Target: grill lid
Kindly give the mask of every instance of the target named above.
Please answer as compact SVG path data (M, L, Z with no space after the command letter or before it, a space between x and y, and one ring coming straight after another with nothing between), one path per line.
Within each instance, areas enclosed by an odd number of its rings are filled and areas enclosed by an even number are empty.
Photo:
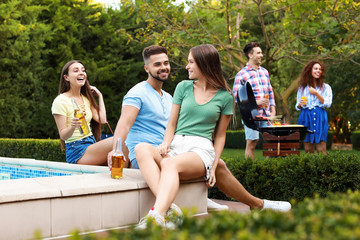
M301 139L305 137L305 133L314 133L308 130L306 126L300 125L293 125L277 126L261 127L261 122L267 118L262 119L258 117L259 113L258 112L258 107L256 103L255 97L252 89L250 83L241 80L239 88L237 93L237 104L244 123L248 127L254 130L261 132L267 132L273 135L282 136L288 135L294 132L299 131L301 132Z
M255 121L254 118L259 115L258 111L258 107L256 103L255 97L253 91L249 82L245 82L244 80L240 80L240 85L237 92L237 101L240 113L243 121L246 126L254 130L260 131L260 121Z

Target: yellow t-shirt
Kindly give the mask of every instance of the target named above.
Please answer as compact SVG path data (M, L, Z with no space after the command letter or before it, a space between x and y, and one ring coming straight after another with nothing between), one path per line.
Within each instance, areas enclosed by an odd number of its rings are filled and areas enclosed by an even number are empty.
M71 120L74 116L74 109L72 104L71 99L63 94L59 94L53 101L51 110L53 115L56 114L66 116L66 127L70 126ZM90 102L86 97L82 95L83 100L84 104L80 105L79 106L81 110L85 113L85 118L88 125L90 131L88 135L83 136L80 132L78 128L75 129L73 134L70 138L65 141L65 143L67 143L79 140L85 137L92 135L91 129L90 126L90 122L92 118L92 115Z

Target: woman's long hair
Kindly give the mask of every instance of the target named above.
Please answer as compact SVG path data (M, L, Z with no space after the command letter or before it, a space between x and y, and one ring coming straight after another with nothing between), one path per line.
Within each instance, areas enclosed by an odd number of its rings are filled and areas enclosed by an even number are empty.
M302 88L303 91L307 85L308 86L315 88L316 88L317 85L321 90L324 86L324 82L326 66L325 64L317 60L310 60L305 66L302 71L299 82L299 87ZM315 64L319 64L321 68L321 72L322 70L320 77L316 79L312 76L312 71L313 67Z
M60 94L66 92L70 90L70 82L65 80L65 75L68 75L70 66L75 63L79 63L83 65L84 67L84 65L81 61L77 60L71 60L64 65L62 69L60 77L59 90L58 94ZM87 77L87 79L84 86L82 86L80 91L82 95L84 95L90 102L91 106L95 108L98 113L99 113L99 107L91 91L89 82ZM96 141L100 141L101 137L101 126L99 123L92 119L90 123L91 129ZM65 143L61 138L61 148L65 150Z
M224 89L228 91L228 92L232 94L232 92L227 83L223 74L221 66L220 58L219 54L217 50L213 45L209 44L205 44L203 45L199 45L190 49L190 51L197 65L203 74L206 78L209 84L217 89Z
M235 99L231 89L230 89L224 76L222 71L220 58L219 54L217 50L213 45L209 44L205 44L203 45L199 45L194 47L190 49L190 51L197 65L202 73L206 78L208 83L212 86L217 89L223 89L229 92L233 97L233 103L234 101L233 110L233 125L236 121L235 110ZM216 132L217 124L214 132Z

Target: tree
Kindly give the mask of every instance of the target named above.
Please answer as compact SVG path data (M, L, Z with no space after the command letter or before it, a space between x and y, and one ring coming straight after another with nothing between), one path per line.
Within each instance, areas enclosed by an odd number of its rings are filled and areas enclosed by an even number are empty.
M189 48L197 44L208 43L214 44L221 52L225 73L231 84L234 74L241 69L247 61L242 52L243 46L250 41L261 41L264 54L264 60L263 64L270 72L272 83L276 92L277 112L284 115L289 122L294 115L294 94L297 88L297 78L304 64L311 59L316 58L324 61L329 65L341 62L352 61L355 67L359 65L355 58L359 53L359 3L349 0L309 1L301 0L279 1L251 0L221 0L188 2L191 7L187 13L184 9L184 5L175 5L173 1L149 1L137 0L136 5L147 19L148 24L142 37L164 45L171 49L175 57L188 52ZM336 88L334 93L336 97Z
M200 0L187 2L190 8L185 7L185 3L178 4L175 0L121 0L120 9L104 8L92 1L78 0L4 0L0 4L0 137L47 137L58 138L57 130L50 110L52 102L58 91L59 74L64 63L73 59L82 60L87 68L90 83L96 86L103 92L107 110L108 120L114 128L119 117L122 98L129 89L138 82L146 79L141 54L143 47L153 44L159 44L168 48L171 60L172 72L171 80L164 86L165 90L172 93L178 81L187 78L185 67L189 49L196 45L206 43L214 44L220 52L225 75L231 85L235 75L247 62L242 51L245 44L250 41L260 41L265 55L262 65L269 70L272 84L276 92L277 110L279 114L285 114L287 121L296 121L297 114L294 110L297 79L303 64L310 59L317 58L326 62L329 68L326 80L333 86L334 102L329 112L329 119L342 118L344 123L351 122L351 130L359 126L359 83L358 79L359 65L359 16L360 4L353 0L330 0L324 1L306 0Z
M332 87L334 93L335 93L331 110L328 116L331 123L330 127L336 134L336 140L339 142L350 142L351 131L360 128L360 102L359 98L360 92L359 84L360 75L359 68L354 64L350 62L341 62L338 64L331 65L328 70L326 79ZM360 61L360 57L355 57L355 62Z
M91 4L87 1L75 0L34 0L28 1L10 0L0 5L1 58L0 63L0 112L0 137L31 137L42 138L46 137L59 138L54 120L51 114L51 105L58 92L59 76L62 66L67 62L73 59L82 60L87 68L90 84L97 86L103 93L107 109L108 120L114 127L120 114L122 96L136 83L144 79L143 66L141 54L142 46L140 42L129 42L129 36L135 29L139 28L135 20L138 14L134 11L131 15L125 6L122 10L105 9L100 4Z
M43 56L48 53L48 49L44 49L45 41L50 40L50 28L37 20L38 16L45 7L36 5L32 5L30 1L10 0L0 4L0 52L1 56L0 61L0 107L1 111L0 118L0 135L10 137L17 135L24 136L35 133L34 127L39 119L36 119L37 110L41 101L41 95L45 90L41 84L42 74L46 69L43 59Z

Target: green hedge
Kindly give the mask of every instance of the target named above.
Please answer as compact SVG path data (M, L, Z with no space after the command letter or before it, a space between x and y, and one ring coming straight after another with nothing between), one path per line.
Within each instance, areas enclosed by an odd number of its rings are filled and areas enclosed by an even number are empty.
M245 149L246 145L245 135L245 131L243 130L227 130L226 135L225 149L226 148L232 148L241 149ZM263 139L261 133L260 136L259 141L256 148L258 149L262 149Z
M201 240L205 239L214 240L220 239L224 240L233 239L277 239L281 240L296 239L310 239L314 240L331 239L360 239L360 195L358 191L342 194L336 194L330 193L327 198L321 198L317 195L312 199L308 198L301 202L297 203L292 202L294 207L291 212L285 213L270 211L261 211L256 210L252 211L248 214L242 214L230 212L218 212L212 213L210 217L197 218L185 216L183 224L175 230L162 229L158 226L151 226L144 230L137 230L133 228L118 230L114 230L102 235L96 234L81 235L77 233L73 233L71 239L85 239L89 240L102 239L164 239L168 240L173 239L197 239Z
M230 148L245 149L246 144L245 135L245 131L243 130L228 130L226 133L226 137L225 148ZM327 149L331 149L331 147L333 140L333 132L329 130L327 138ZM262 149L263 140L262 138L262 134L260 134L259 141L256 148L258 149ZM304 149L303 144L303 142L301 142L301 149ZM360 145L360 141L357 142L359 142L359 147ZM360 135L358 138L360 139Z
M32 158L40 160L44 160L64 162L65 160L65 152L60 150L60 141L57 139L20 139L0 138L0 156L4 157L25 158ZM246 143L245 136L245 132L242 130L227 130L226 137L225 148L245 149ZM260 138L256 148L258 149L262 149L263 139L260 133ZM332 141L332 134L333 133L329 132L328 139L328 149L330 149ZM356 143L356 140L351 140ZM357 135L359 139L359 134Z
M4 138L0 140L0 157L26 158L30 158L40 160L44 160L61 162L65 162L65 151L61 151L60 144L60 140L46 139L12 139Z
M327 149L331 149L331 148L333 141L334 133L331 131L328 132L328 133L326 145Z
M345 192L349 189L354 190L360 189L360 159L358 155L338 152L330 153L326 156L322 154L307 154L299 156L293 155L282 158L283 157L262 160L240 159L230 159L226 160L228 167L233 174L244 186L250 193L258 197L267 199L282 200L296 199L301 200L307 197L311 197L316 193L323 197L329 192ZM224 195L216 188L208 190L210 198L226 199Z
M360 131L353 131L351 134L351 142L353 146L353 149L358 150L360 150Z

